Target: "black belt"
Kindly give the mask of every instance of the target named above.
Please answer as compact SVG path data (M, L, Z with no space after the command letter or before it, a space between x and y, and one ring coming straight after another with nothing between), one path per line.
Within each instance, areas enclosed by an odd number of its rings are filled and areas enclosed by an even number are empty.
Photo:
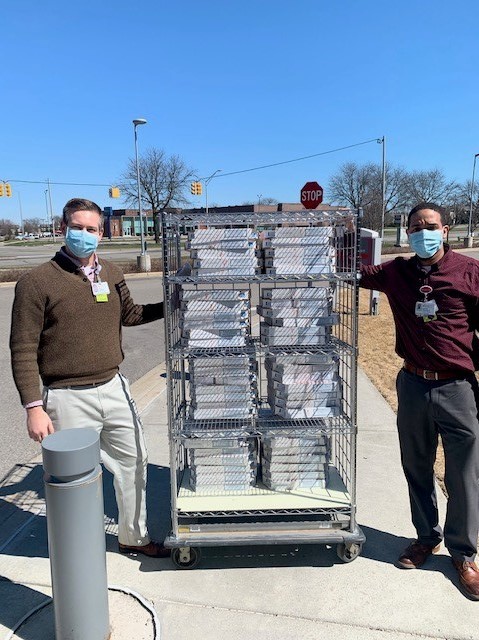
M414 366L405 361L404 360L403 368L407 371L423 378L423 379L430 380L441 381L439 380L458 379L465 378L470 372L463 371L457 370L452 370L440 371L438 372L420 368Z

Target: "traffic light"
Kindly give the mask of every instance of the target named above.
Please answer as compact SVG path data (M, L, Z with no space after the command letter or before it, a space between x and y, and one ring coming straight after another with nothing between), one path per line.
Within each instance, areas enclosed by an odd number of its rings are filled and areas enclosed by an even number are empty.
M196 195L202 195L202 186L201 182L195 181L197 182L192 182L190 186L190 190L191 194Z
M5 186L5 194L7 197L11 197L12 195L11 185L8 183L6 183Z
M111 187L109 190L109 194L110 198L119 198L120 196L120 189L117 187Z
M3 197L4 195L4 187L3 183L0 183L0 197Z

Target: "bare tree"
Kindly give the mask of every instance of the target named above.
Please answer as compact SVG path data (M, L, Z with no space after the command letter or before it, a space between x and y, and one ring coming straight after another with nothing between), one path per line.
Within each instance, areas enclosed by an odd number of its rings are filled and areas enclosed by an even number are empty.
M276 198L270 197L261 197L260 199L260 203L264 205L274 205L278 204L278 200Z
M407 181L408 173L401 167L394 167L387 163L385 169L385 190L384 213L384 222L382 218L383 212L382 193L383 187L382 165L375 165L371 173L370 196L370 204L366 205L364 213L364 225L374 229L380 230L383 225L391 222L392 216L396 213L402 213L408 208L407 193Z
M459 186L455 181L448 181L443 172L439 168L427 171L414 171L409 173L407 180L407 186L409 205L414 206L421 202L433 202L439 204L443 204L455 199Z
M42 224L42 220L38 218L31 218L23 221L23 226L25 234L26 233L38 233L40 230Z
M255 202L251 200L246 200L241 203L242 205L246 206L250 206L255 204L262 205L274 205L278 204L278 200L272 197L264 197L262 196L257 198L259 199Z
M450 210L456 224L469 224L469 218L471 215L471 231L475 230L479 224L479 185L475 182L472 194L472 216L471 213L471 192L472 180L458 184L454 199L447 205Z
M196 176L194 170L190 169L178 155L166 156L163 150L152 148L147 150L143 156L139 158L139 167L142 203L145 207L151 209L154 221L155 231L155 241L159 243L159 215L162 210L168 207L179 207L189 204L185 192L190 183ZM127 169L120 179L120 187L124 194L127 204L134 206L138 204L136 161L130 158Z
M14 222L9 219L0 219L0 235L8 239L15 235L18 227L18 224Z
M382 226L382 166L371 163L360 166L355 163L345 163L332 178L329 185L329 190L333 199L341 204L363 209L363 225L372 229L380 230ZM406 184L407 172L401 168L394 168L387 163L385 181L386 185L385 202L385 217L396 212L402 212L407 205L407 197Z
M348 205L354 208L360 208L365 206L370 203L371 191L371 184L375 167L374 163L361 166L354 163L346 163L340 167L338 173L331 178L329 185L329 191L332 199L343 205Z

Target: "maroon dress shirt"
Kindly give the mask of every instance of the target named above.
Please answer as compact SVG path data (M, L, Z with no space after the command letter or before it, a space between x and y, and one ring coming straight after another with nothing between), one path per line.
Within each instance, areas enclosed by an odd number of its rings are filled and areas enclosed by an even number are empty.
M408 259L400 257L379 265L361 267L360 287L374 289L385 293L389 301L396 326L396 353L415 367L439 372L448 370L475 371L479 365L479 342L475 332L479 327L479 261L451 250L444 244L445 252L443 258L431 267L429 273L425 272L416 256ZM435 319L426 322L415 314L416 302L424 300L424 295L418 290L424 285L428 285L433 289L427 298L436 302L438 309Z

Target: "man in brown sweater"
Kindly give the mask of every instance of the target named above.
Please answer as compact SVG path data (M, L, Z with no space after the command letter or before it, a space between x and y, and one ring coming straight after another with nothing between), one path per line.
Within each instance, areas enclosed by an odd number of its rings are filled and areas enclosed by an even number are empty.
M10 344L13 376L27 415L27 427L30 438L39 442L49 434L62 429L76 427L94 427L100 435L103 463L113 474L119 514L119 550L123 553L140 553L154 557L167 557L170 552L163 545L150 540L146 525L146 478L147 458L142 427L127 381L118 371L123 358L120 327L147 323L164 317L163 303L140 305L134 304L120 268L96 256L96 249L103 232L103 215L98 205L88 200L72 199L63 208L62 230L65 235L65 245L50 261L31 270L18 281L13 305ZM43 391L40 387L39 377L43 383Z

